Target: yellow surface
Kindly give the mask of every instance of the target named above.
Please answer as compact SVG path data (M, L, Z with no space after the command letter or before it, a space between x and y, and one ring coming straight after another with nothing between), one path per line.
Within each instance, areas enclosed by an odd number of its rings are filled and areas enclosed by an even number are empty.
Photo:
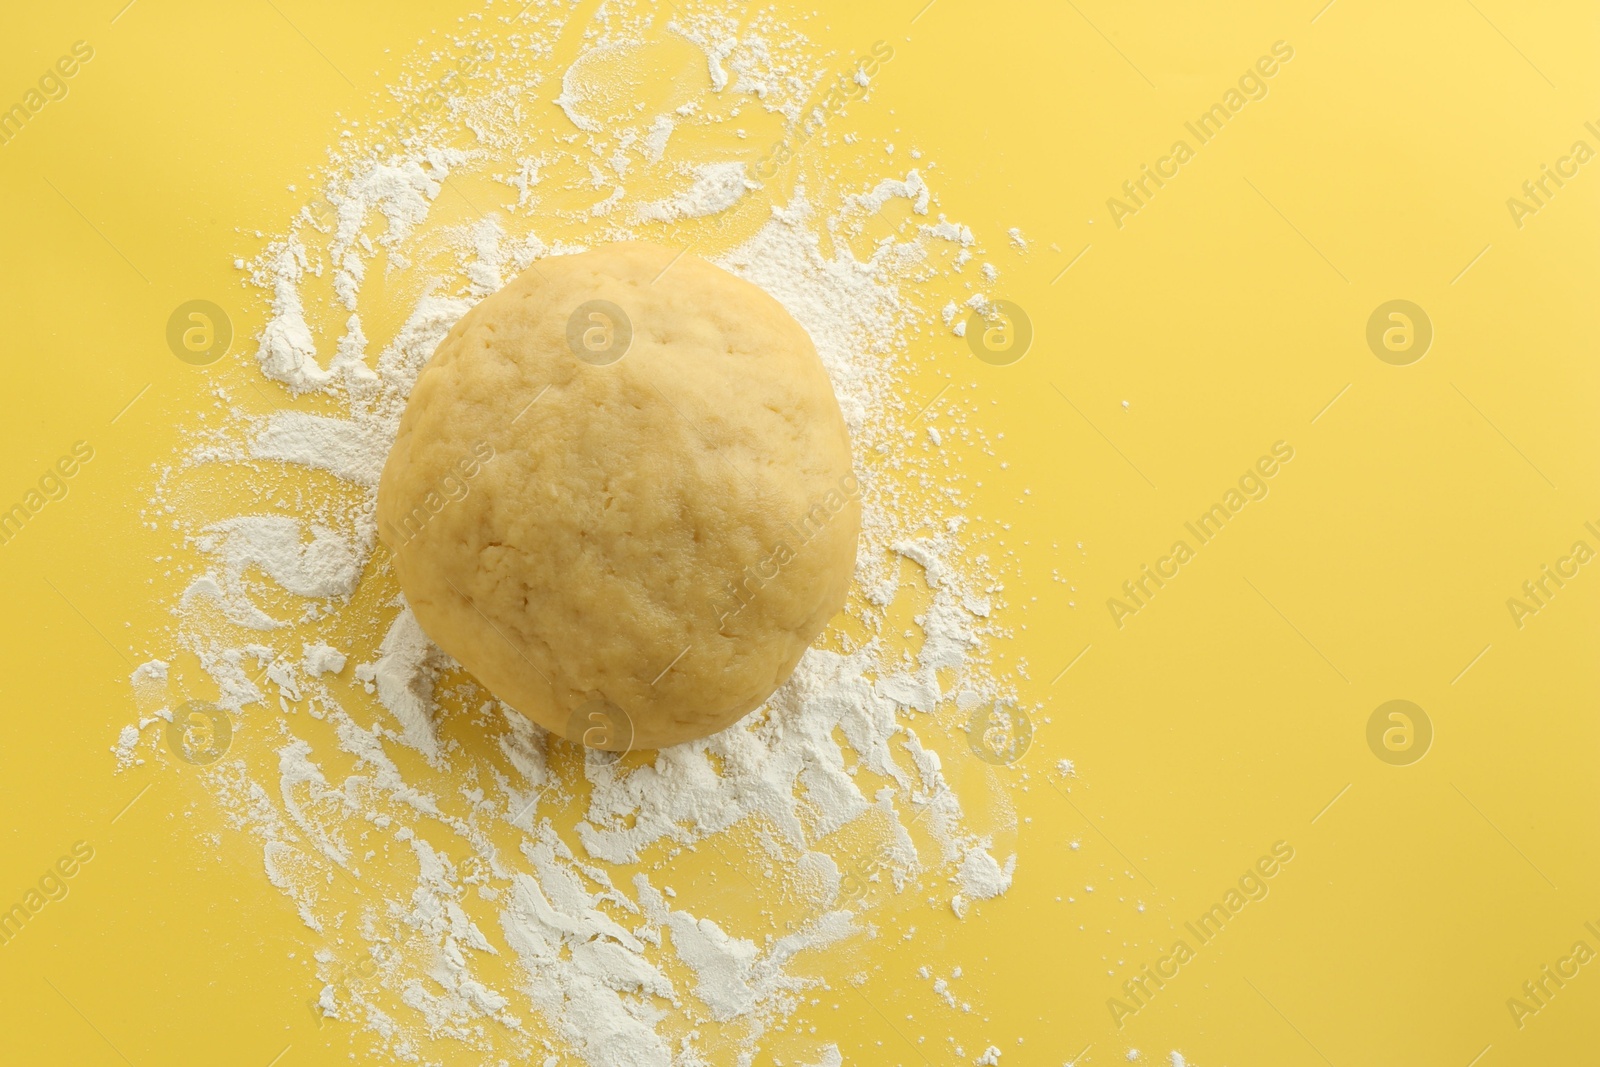
M1201 1064L1567 1064L1600 1056L1600 966L1590 962L1518 1026L1506 1002L1600 928L1595 635L1600 579L1587 564L1519 628L1506 601L1600 527L1593 291L1600 276L1600 162L1588 162L1536 212L1515 219L1506 201L1581 140L1600 150L1595 14L1583 5L1313 3L1146 7L916 3L840 5L809 28L846 57L883 38L897 49L851 126L924 151L946 213L979 229L1036 333L1023 361L991 367L948 338L924 340L926 397L945 373L977 387L984 429L1003 436L975 510L1008 518L1022 574L1005 662L1028 661L1024 693L1049 703L1032 751L1000 777L1020 785L1017 884L962 924L916 897L880 908L860 996L799 1013L853 1063L970 1063L991 1040L1010 1064L1119 1063L1128 1047ZM80 39L95 55L0 154L0 302L7 326L0 496L9 507L79 440L95 455L0 554L0 599L7 607L0 903L9 906L80 840L94 856L0 953L4 1063L333 1065L366 1048L364 1037L312 1017L299 920L261 875L259 848L236 835L200 841L210 803L198 776L143 768L115 777L107 747L134 712L125 676L164 619L147 598L169 535L140 526L141 493L207 397L209 373L172 357L163 334L173 308L200 297L234 308L233 361L247 357L262 308L241 296L230 261L279 229L344 114L360 117L417 42L475 6L431 3L186 2L20 5L0 38L0 104L10 105ZM1294 459L1120 629L1106 605L1279 440ZM1106 1003L1281 840L1294 858L1118 1030ZM1366 344L1368 316L1395 298L1424 308L1435 334L1425 357L1406 366L1380 360ZM1431 751L1410 766L1380 761L1366 740L1373 710L1396 698L1420 705L1433 727ZM1184 130L1280 40L1294 53L1209 144ZM1106 201L1183 138L1195 155L1119 228ZM944 1014L913 971L961 964L973 1015ZM1069 794L1044 772L1060 757L1080 767ZM950 753L954 777L981 783L988 766ZM1033 243L1025 258L1003 247L1012 225Z

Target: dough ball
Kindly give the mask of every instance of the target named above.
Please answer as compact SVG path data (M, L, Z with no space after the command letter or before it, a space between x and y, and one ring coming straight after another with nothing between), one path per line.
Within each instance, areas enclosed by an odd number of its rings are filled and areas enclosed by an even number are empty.
M416 382L381 477L376 515L406 598L425 632L500 698L547 729L598 749L657 748L716 733L762 704L843 604L854 567L861 512L846 426L829 380L806 331L766 292L690 254L642 243L622 243L540 261L467 313L443 340Z

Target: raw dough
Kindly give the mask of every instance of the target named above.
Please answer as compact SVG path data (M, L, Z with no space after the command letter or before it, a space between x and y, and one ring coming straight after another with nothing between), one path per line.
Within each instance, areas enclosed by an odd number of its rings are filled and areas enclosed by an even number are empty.
M766 292L692 255L640 242L541 260L467 313L443 340L416 382L378 486L377 518L407 600L425 632L500 698L550 730L599 749L656 748L709 735L759 707L843 604L854 565L861 510L848 433L829 379L805 330Z

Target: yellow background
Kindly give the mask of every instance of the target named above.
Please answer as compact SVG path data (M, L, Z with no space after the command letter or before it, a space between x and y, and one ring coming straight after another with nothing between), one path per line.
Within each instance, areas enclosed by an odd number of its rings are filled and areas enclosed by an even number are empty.
M1600 161L1591 162L1519 229L1505 203L1600 121L1599 16L1590 5L1475 1L1145 5L836 3L807 30L847 56L882 38L897 49L850 126L923 151L943 212L972 225L1004 270L998 291L1030 314L1036 339L1022 362L990 367L950 337L918 342L925 389L975 382L984 431L1003 435L973 510L1010 520L1022 579L1007 590L1019 628L1003 662L1027 661L1024 695L1047 703L1031 751L1011 769L959 760L957 779L996 774L1022 816L1016 885L960 923L916 894L878 909L879 938L829 977L861 972L867 982L797 1016L857 1063L969 1063L991 1042L1009 1064L1119 1063L1129 1047L1210 1065L1586 1063L1600 1047L1600 964L1590 963L1519 1030L1505 1003L1600 921L1597 671L1600 566L1590 564L1519 630L1505 603L1600 520L1594 290L1600 275ZM0 901L7 906L80 839L96 856L0 955L0 1059L7 1063L335 1065L366 1039L311 1016L300 921L262 875L258 847L234 835L219 849L196 838L220 824L193 767L111 774L115 731L135 716L126 677L166 620L150 597L170 535L139 524L153 465L168 462L216 372L179 363L162 336L171 309L197 297L229 307L237 335L228 362L249 358L263 309L230 265L284 225L344 116L363 116L416 45L476 4L376 3L114 1L11 6L0 42L0 103L10 104L79 39L96 55L0 155L5 388L0 393L0 497L8 506L78 439L96 456L0 555L8 739L0 759ZM1104 604L1279 439L1296 449L1270 486L1120 630ZM1293 862L1119 1031L1105 1003L1279 840L1293 845ZM1279 39L1295 57L1121 229L1105 203L1159 155ZM1420 362L1392 367L1366 347L1368 314L1396 297L1425 308L1436 336ZM1420 704L1436 733L1421 762L1392 767L1367 748L1367 717L1391 698ZM956 992L975 1012L948 1014L913 971L964 967ZM1050 767L1064 757L1080 769L1065 794ZM1032 242L1025 256L1004 247L1013 225Z

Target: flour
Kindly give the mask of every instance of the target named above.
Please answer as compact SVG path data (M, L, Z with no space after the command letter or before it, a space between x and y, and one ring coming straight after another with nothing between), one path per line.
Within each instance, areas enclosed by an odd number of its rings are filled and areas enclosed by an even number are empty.
M139 726L127 725L120 730L116 744L111 750L117 761L118 769L124 769L129 766L139 764L144 761L136 757L135 753L141 737Z
M282 461L322 470L359 485L376 486L393 432L387 427L372 422L330 418L289 410L274 413L262 422L250 440L249 455L257 459ZM301 377L301 381L311 381L316 375Z
M143 688L158 684L164 685L167 680L170 665L165 661L158 659L153 659L137 666L130 676L131 683L137 688Z
M732 207L747 191L758 187L756 183L746 178L746 166L740 162L706 164L699 168L694 182L687 190L670 198L638 205L633 214L635 222L661 221L666 222L689 218L699 218L719 213Z
M401 741L432 760L438 760L439 748L432 716L434 679L437 667L445 661L444 655L431 644L407 606L396 616L378 649L379 657L375 663L363 663L356 668L355 677L375 690L381 703L401 725Z
M1009 856L1003 868L988 851L989 845L985 843L980 847L975 847L969 850L957 873L958 882L966 897L974 899L990 899L1000 895L1010 888L1017 857Z
M292 236L277 253L273 265L273 294L271 300L271 314L259 340L259 359L263 375L286 385L295 393L326 386L333 376L317 364L315 339L307 322L298 286L305 269L306 252L298 238Z
M347 661L346 655L325 642L304 644L302 667L309 675L336 674L342 671Z
M973 232L941 215L870 242L859 235L896 200L918 221L931 213L937 196L920 172L863 178L806 168L784 192L755 182L738 139L720 131L745 106L797 121L830 67L819 48L772 16L678 10L664 26L646 8L602 4L574 57L555 59L565 9L538 2L505 38L441 38L441 46L494 58L448 85L448 106L396 133L350 126L322 181L321 199L240 268L268 314L249 365L216 387L219 415L196 421L186 461L158 479L155 513L172 521L197 562L164 592L177 617L166 649L130 679L142 703L205 696L232 716L234 747L204 776L226 821L260 845L264 873L307 928L307 1003L317 1014L363 1028L375 1051L428 1063L462 1048L482 1059L671 1067L751 1061L818 984L817 963L876 937L871 912L915 888L948 884L948 905L961 916L1007 892L1018 862L970 825L944 761L971 758L954 724L974 708L1009 696L986 653L1005 605L972 540L961 484L929 454L923 425L949 415L932 447L974 441L957 402L907 398L908 346L928 326L954 328ZM654 235L667 222L678 240L776 297L811 334L851 431L862 488L863 534L848 612L854 636L813 647L765 706L726 732L647 756L580 752L494 699L428 640L401 596L373 523L377 480L413 382L440 339L471 306L526 266L606 240ZM621 76L676 39L705 53L705 74L690 100L653 115ZM705 844L719 878L763 910L759 922L718 895L664 885L673 865ZM113 749L120 768L156 753L152 717L122 730ZM911 647L887 621L889 609L909 601L921 638ZM839 1047L812 1041L797 1053L819 1067L841 1067ZM689 129L700 161L666 161ZM431 92L424 60L406 92Z
M671 115L659 115L654 120L644 140L644 152L646 160L652 163L658 163L663 159L669 139L676 125Z
M844 1061L837 1045L830 1044L822 1050L822 1058L807 1067L843 1067Z
M307 528L294 519L281 515L242 516L207 526L193 546L217 559L225 588L237 587L248 567L257 567L286 591L305 598L349 596L359 576L357 553L351 542L329 527L314 523Z
M877 214L893 197L910 200L912 212L919 215L928 215L931 191L917 170L911 170L903 180L884 179L869 193L859 194L849 198L849 203L865 215Z

